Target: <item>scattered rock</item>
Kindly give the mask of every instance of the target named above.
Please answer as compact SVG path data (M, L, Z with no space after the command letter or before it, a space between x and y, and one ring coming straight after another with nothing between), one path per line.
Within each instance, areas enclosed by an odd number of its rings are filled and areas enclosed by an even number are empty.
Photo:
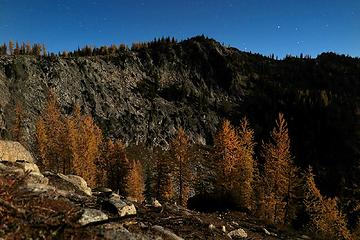
M76 175L66 175L67 179L71 182L81 190L86 193L86 194L91 196L92 194L92 193L91 189L87 186L87 182L81 177Z
M85 208L83 213L81 217L78 221L79 224L83 226L87 225L91 223L100 222L108 219L108 216L103 212L101 210Z
M311 239L309 236L305 235L301 235L300 238L303 239Z
M263 230L265 234L270 236L272 234L265 228L263 228Z
M90 196L91 194L91 190L87 185L85 181L85 180L78 176L72 175L67 175L69 176L60 173L58 174L53 173L49 172L44 172L44 174L49 180L49 185L56 187L58 189L76 193L82 195L86 195Z
M108 223L103 225L104 233L103 237L104 239L115 240L151 240L149 239L153 240L156 239L152 236L148 236L143 233L135 233L131 232L125 228L122 224L118 223Z
M107 198L110 197L113 192L110 188L102 187L98 187L93 189L92 190L92 195L99 197Z
M226 230L226 227L224 226L222 226L222 230L225 234Z
M228 236L233 239L240 239L247 238L248 234L247 236L247 233L241 228L234 230L228 233Z
M29 177L25 180L29 183L41 184L48 185L49 180L47 179L49 178L44 177L44 175L39 172L32 172L27 176Z
M127 216L136 215L137 212L135 207L133 203L127 201L122 199L121 198L118 194L115 194L113 193L110 198L106 200L103 202L105 209L107 209L110 211L116 211L119 216L122 217Z
M152 202L152 207L157 208L161 208L162 206L160 202L156 199L155 198Z
M140 228L144 229L148 228L148 225L147 225L142 222L139 223L140 227Z
M39 195L43 193L49 193L48 195L54 194L54 198L56 196L55 193L57 193L57 189L52 186L50 186L46 184L31 183L27 183L20 188L22 194L23 193L30 193L34 194Z
M33 172L40 173L40 171L38 167L35 163L19 160L15 161L16 165L23 169L25 171L29 171Z
M214 230L216 227L212 224L210 224L208 228L211 230Z
M164 227L157 225L156 225L152 227L152 229L160 233L166 237L165 239L174 240L182 240L184 239L180 237L174 233L169 230L164 228Z
M239 225L237 222L233 221L232 220L232 224L236 226L240 226Z

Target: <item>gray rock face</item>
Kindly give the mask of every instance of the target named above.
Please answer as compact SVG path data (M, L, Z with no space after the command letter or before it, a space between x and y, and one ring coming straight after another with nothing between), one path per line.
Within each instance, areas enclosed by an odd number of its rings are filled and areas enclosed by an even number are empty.
M26 127L29 133L34 132L34 123L45 105L48 90L52 89L59 99L59 103L64 113L70 113L75 101L84 107L85 113L91 113L97 122L105 132L115 137L121 138L126 142L146 142L150 144L157 144L166 145L177 129L181 126L185 128L194 142L204 143L213 136L224 112L230 112L237 107L242 91L236 87L231 87L233 94L227 94L232 82L237 84L244 81L242 74L231 74L232 70L227 65L227 57L234 55L236 51L225 48L214 41L209 42L203 47L198 41L179 43L177 52L173 49L168 49L170 55L159 60L149 52L144 53L126 50L120 52L117 56L101 57L85 57L63 58L58 57L38 58L31 56L0 56L0 113L6 126L10 126L10 120L13 115L13 103L16 99L23 104L30 119Z
M85 208L81 217L78 221L80 225L84 226L90 224L90 223L94 223L106 220L108 219L108 216L103 212L101 210L93 209Z

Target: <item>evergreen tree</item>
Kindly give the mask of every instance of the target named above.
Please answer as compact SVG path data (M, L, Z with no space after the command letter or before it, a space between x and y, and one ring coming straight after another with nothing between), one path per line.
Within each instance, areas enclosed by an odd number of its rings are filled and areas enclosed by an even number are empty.
M32 50L30 42L27 42L26 45L25 50L26 48L25 52L26 54L31 55L32 54Z
M32 51L31 51L33 55L37 56L41 56L41 49L42 49L40 45L38 44L33 44Z
M8 47L9 51L9 55L13 55L14 47L14 42L11 40L10 39Z
M4 44L0 46L0 55L7 55L7 46L4 42Z
M42 44L41 48L42 54L45 58L47 55L47 53L46 48L44 44Z
M19 55L20 53L20 47L18 42L16 40L15 48L14 49L14 53L13 51L14 55Z

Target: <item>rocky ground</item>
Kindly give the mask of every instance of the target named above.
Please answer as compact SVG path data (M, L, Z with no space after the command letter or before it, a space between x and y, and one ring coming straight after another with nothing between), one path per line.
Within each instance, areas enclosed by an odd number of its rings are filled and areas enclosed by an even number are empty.
M149 204L133 202L120 196L105 188L90 189L82 178L72 175L66 175L49 172L40 172L36 164L26 161L2 161L0 163L0 239L136 239L270 239L311 239L305 235L288 231L284 231L266 226L253 219L249 219L243 213L235 212L199 213L173 204L165 203L161 204L156 200Z

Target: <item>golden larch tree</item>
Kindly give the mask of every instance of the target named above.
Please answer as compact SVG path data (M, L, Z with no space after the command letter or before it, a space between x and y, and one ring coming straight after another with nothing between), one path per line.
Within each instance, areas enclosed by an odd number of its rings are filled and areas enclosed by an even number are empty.
M51 91L48 94L48 100L45 109L40 117L39 117L37 126L44 127L45 134L42 136L46 136L46 140L42 138L37 139L39 153L40 152L40 148L44 148L41 150L44 151L43 156L46 159L43 159L45 164L46 161L45 169L50 169L57 172L61 172L63 169L65 158L64 151L66 148L64 144L66 143L65 134L65 128L62 116L60 112L56 98ZM41 142L43 139L46 143Z
M238 173L237 168L240 157L240 144L239 139L234 128L229 122L231 121L225 120L220 128L217 133L215 138L214 153L214 159L217 166L216 187L219 191L222 196L220 197L225 197L229 195L233 191L236 186L238 179Z
M174 161L174 176L175 182L177 186L178 191L178 195L177 200L179 204L186 207L190 192L190 187L192 179L192 172L190 162L190 145L189 140L183 128L180 128L177 134L170 144L170 154L171 160L169 161Z
M115 191L117 191L121 194L126 194L125 188L124 187L127 174L129 170L130 165L130 161L127 157L124 143L120 140L116 140L113 147L113 153L109 158L109 163L108 163L111 170L108 174L108 183L109 187Z
M126 196L131 198L134 199L139 202L143 202L144 200L144 193L145 187L144 183L143 170L142 166L140 162L133 160L135 161L131 161L128 172L127 173L124 184Z
M94 122L91 116L87 115L81 119L81 123L79 127L79 137L78 139L79 157L78 161L73 161L74 173L84 178L90 186L95 186L96 182L96 166L95 162L99 157L100 153L100 149L102 142L102 132L98 126Z
M36 123L36 131L35 136L37 145L38 155L40 162L40 164L39 164L42 169L44 169L48 168L49 165L47 157L47 149L48 139L46 131L45 121L41 118L40 117Z
M15 104L14 115L15 113L11 129L11 132L12 140L17 141L23 144L24 144L24 129L25 115L24 110L20 102L17 101Z
M156 198L162 201L166 201L167 202L173 200L175 195L173 179L172 172L173 174L173 163L174 162L170 161L169 153L158 147L153 150L152 156L154 163L155 168L154 185L154 189L155 189L154 193Z
M113 169L111 167L111 161L114 157L115 150L115 146L113 141L112 139L108 139L108 140L103 142L103 144L101 148L101 154L100 158L96 161L97 176L96 183L97 181L97 186L109 186L109 177L110 173Z
M318 239L327 239L331 240L340 239L348 240L353 239L347 227L345 215L341 213L337 206L337 202L336 198L327 198L322 196L314 181L314 176L312 172L312 168L310 166L305 174L304 195L304 203L305 209L308 214L310 218L309 227L310 231L316 235Z
M255 207L254 196L254 182L257 165L254 159L254 149L255 145L254 136L254 131L250 128L249 123L245 116L241 121L238 129L239 153L239 157L236 168L238 179L234 194L237 195L236 202L244 209L250 210Z
M290 140L288 132L287 124L282 113L280 113L276 122L276 126L271 133L271 140L267 143L263 143L261 147L261 155L264 160L263 182L262 191L264 192L263 196L265 199L258 200L264 204L269 203L271 207L266 207L267 214L259 214L267 221L271 223L284 224L288 218L289 212L289 208L293 207L290 203L293 199L295 190L298 182L297 169L294 165L290 150ZM261 206L260 209L264 209Z

